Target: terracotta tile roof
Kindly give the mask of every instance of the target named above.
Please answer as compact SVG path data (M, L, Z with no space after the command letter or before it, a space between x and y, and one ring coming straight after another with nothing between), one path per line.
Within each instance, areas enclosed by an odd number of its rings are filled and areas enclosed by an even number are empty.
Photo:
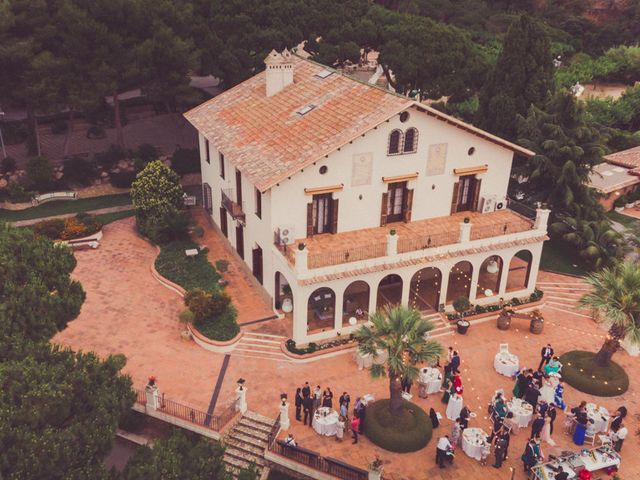
M640 167L640 146L610 154L603 157L606 162L617 165L633 169Z
M294 68L294 83L272 96L266 97L266 75L264 71L186 113L185 117L257 188L264 191L349 142L398 113L412 106L418 107L428 114L512 150L533 157L532 152L476 128L425 105L417 103L407 98L361 82L336 72L325 78L319 78L316 74L328 68L293 54L290 58ZM314 105L313 109L303 116L296 112L307 105Z

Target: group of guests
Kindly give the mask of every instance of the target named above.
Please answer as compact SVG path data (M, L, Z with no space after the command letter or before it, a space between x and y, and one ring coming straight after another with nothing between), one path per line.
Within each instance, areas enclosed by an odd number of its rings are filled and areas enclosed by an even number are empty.
M451 396L455 394L462 395L463 391L462 381L459 368L461 364L460 354L451 347L448 347L447 355L444 367L443 383L442 387L444 391L442 398L443 403L448 403Z
M312 426L315 411L321 407L326 407L333 410L333 393L329 387L325 387L324 392L318 384L312 392L309 382L305 382L304 386L296 388L295 399L295 404L296 420L301 421L306 425ZM338 409L339 417L337 426L336 437L336 441L342 441L347 425L349 425L351 429L353 444L358 443L358 435L363 433L366 415L366 403L359 397L356 398L350 422L349 424L349 406L351 402L351 397L345 390L338 400Z

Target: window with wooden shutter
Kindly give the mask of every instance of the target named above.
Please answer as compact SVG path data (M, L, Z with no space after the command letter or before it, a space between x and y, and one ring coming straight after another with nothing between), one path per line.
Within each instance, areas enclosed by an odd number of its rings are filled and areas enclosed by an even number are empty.
M475 185L474 198L472 207L471 211L477 211L478 209L479 203L479 199L481 187L481 179L476 179Z
M385 226L387 223L387 217L388 201L389 193L385 191L382 195L381 210L380 222L380 226Z
M314 232L313 217L313 202L312 202L308 204L307 205L307 229L306 236L308 237L312 237Z
M205 141L205 159L208 164L210 164L210 145L208 140L206 138Z
M402 145L402 132L399 130L394 130L389 134L388 149L388 155L392 155L400 153Z
M407 189L405 195L405 203L403 207L403 222L410 222L411 220L414 189Z
M331 209L331 226L330 230L332 234L333 234L337 233L338 217L338 209L339 201L338 199L334 199L332 200Z
M453 192L451 204L451 214L452 214L456 213L457 209L458 199L459 186L459 182L455 182L453 188Z

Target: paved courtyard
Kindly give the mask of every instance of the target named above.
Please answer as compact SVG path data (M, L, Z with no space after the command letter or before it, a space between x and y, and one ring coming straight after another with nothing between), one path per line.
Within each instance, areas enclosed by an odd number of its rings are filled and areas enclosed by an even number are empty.
M215 386L221 372L224 355L207 352L191 342L182 340L177 316L183 307L182 299L150 277L150 267L156 255L155 249L134 233L132 218L107 225L103 242L99 250L77 252L78 264L73 276L81 281L87 293L87 299L78 318L54 338L55 342L100 354L123 353L128 359L125 369L132 377L136 387L142 387L150 374L156 376L161 390L171 399L205 410L210 407ZM519 356L521 365L537 367L540 347L550 341L558 353L573 349L597 349L604 335L594 322L574 309L570 303L577 297L578 278L542 273L538 285L555 299L544 308L545 329L542 335L530 335L525 323L515 323L509 331L497 331L494 321L472 326L466 336L456 334L439 338L445 347L449 345L461 351L465 401L478 416L470 424L489 429L486 413L487 402L498 387L510 392L513 383L493 370L493 358L500 343L508 343L511 351ZM387 380L372 380L367 371L358 371L351 352L316 362L299 364L281 359L250 358L231 353L223 378L215 411L225 408L232 399L236 380L241 377L247 380L249 409L275 418L280 392L287 392L292 399L296 387L305 381L331 387L336 399L346 390L353 398L370 392L380 399L388 396ZM385 464L384 478L418 480L427 478L438 480L465 478L482 479L497 473L491 466L483 467L462 453L457 455L453 466L443 470L434 468L435 440L421 451L410 454L393 454L375 447L364 437L354 446L346 435L343 443L337 443L334 438L319 437L313 430L296 421L291 407L292 431L301 446L364 468L378 454ZM623 448L622 476L625 480L640 478L640 458L634 455L640 445L636 435L640 380L632 375L630 390L624 395L610 400L590 397L567 387L564 398L571 406L584 399L605 406L611 411L624 403L630 411L628 422L630 434ZM232 267L229 290L240 311L241 322L261 318L268 307L236 267ZM509 466L516 467L515 479L524 479L520 459L528 428L512 439L508 460L496 478L510 478ZM560 413L556 422L556 447L542 447L547 455L577 449L561 431L564 414ZM283 335L287 328L286 319L250 324L249 329ZM210 258L225 254L219 238L209 229L202 240L211 248ZM640 360L620 351L614 358L631 373L638 368ZM426 399L413 398L425 411L432 407L444 415L444 406L437 395ZM433 437L449 432L452 422L445 420Z

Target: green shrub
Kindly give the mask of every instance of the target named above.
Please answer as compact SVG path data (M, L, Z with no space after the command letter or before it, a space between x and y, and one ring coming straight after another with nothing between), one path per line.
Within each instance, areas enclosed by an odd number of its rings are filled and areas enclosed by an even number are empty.
M187 309L186 309L179 314L179 319L181 323L187 325L193 323L195 316L191 310Z
M85 226L86 231L85 235L91 235L101 230L103 226L103 223L97 219L95 215L89 214L85 212L81 212L76 215L76 220Z
M53 240L60 239L63 231L64 231L65 223L63 219L52 219L36 223L33 227L34 232L39 236L43 236L49 238Z
M150 162L157 159L159 155L156 147L150 144L140 144L135 152L135 157L139 159L145 165Z
M136 172L124 170L117 173L110 173L110 183L114 186L118 188L131 188L131 186L136 177Z
M9 199L12 203L20 203L32 201L31 200L33 196L33 192L26 190L23 185L18 182L10 181L7 186L7 192Z
M9 156L7 157L2 159L1 166L2 173L6 173L5 174L14 172L16 169L16 163L15 159Z
M86 186L90 185L97 176L97 170L94 164L80 157L75 156L68 159L63 162L63 175L65 180L71 184Z
M627 200L626 195L623 195L619 197L614 201L614 207L618 208L623 207L624 207L627 202Z
M107 151L99 153L94 156L96 163L106 170L110 170L112 168L120 161L126 158L127 154L123 148L116 145L111 145Z
M471 309L471 304L469 300L466 296L458 296L453 302L453 307L456 312L461 313L467 312L467 311Z
M134 433L142 431L146 425L148 417L144 414L130 409L129 408L119 421L119 427L125 431Z
M307 347L303 348L298 348L295 341L289 338L285 343L287 350L295 354L299 355L303 355L313 353L318 350L318 346L315 342L310 342Z
M231 303L231 299L226 293L217 290L210 292L205 291L199 288L187 291L184 300L185 304L193 314L196 321L211 317L217 317L223 314L229 307Z
M202 334L208 338L219 341L227 341L232 339L239 333L240 328L236 321L237 311L234 306L230 306L221 316L214 318L206 318L194 321L195 328Z
M389 409L390 399L383 399L373 403L367 408L364 435L373 443L382 448L393 452L402 453L418 451L425 447L431 439L432 433L432 426L429 416L418 406L403 399L403 409L401 415L392 415Z
M41 191L47 189L52 184L53 170L53 166L50 160L43 156L37 156L29 159L26 167L26 171L31 187Z
M228 260L224 259L220 259L215 262L215 264L216 268L219 272L224 273L228 270L229 262Z
M608 367L604 368L597 366L595 362L596 353L576 350L567 352L560 357L560 361L563 365L561 373L563 378L567 384L584 393L602 397L610 397L622 395L629 389L629 378L624 369L613 361Z
M198 149L193 149L177 148L172 156L171 165L172 169L181 176L190 173L200 173L200 159Z
M187 291L197 288L207 291L214 291L219 289L218 281L220 276L209 262L206 256L202 253L192 258L187 257L184 250L197 248L197 245L188 240L178 240L170 243L161 245L161 251L155 262L155 267L160 274L171 281L181 286Z

